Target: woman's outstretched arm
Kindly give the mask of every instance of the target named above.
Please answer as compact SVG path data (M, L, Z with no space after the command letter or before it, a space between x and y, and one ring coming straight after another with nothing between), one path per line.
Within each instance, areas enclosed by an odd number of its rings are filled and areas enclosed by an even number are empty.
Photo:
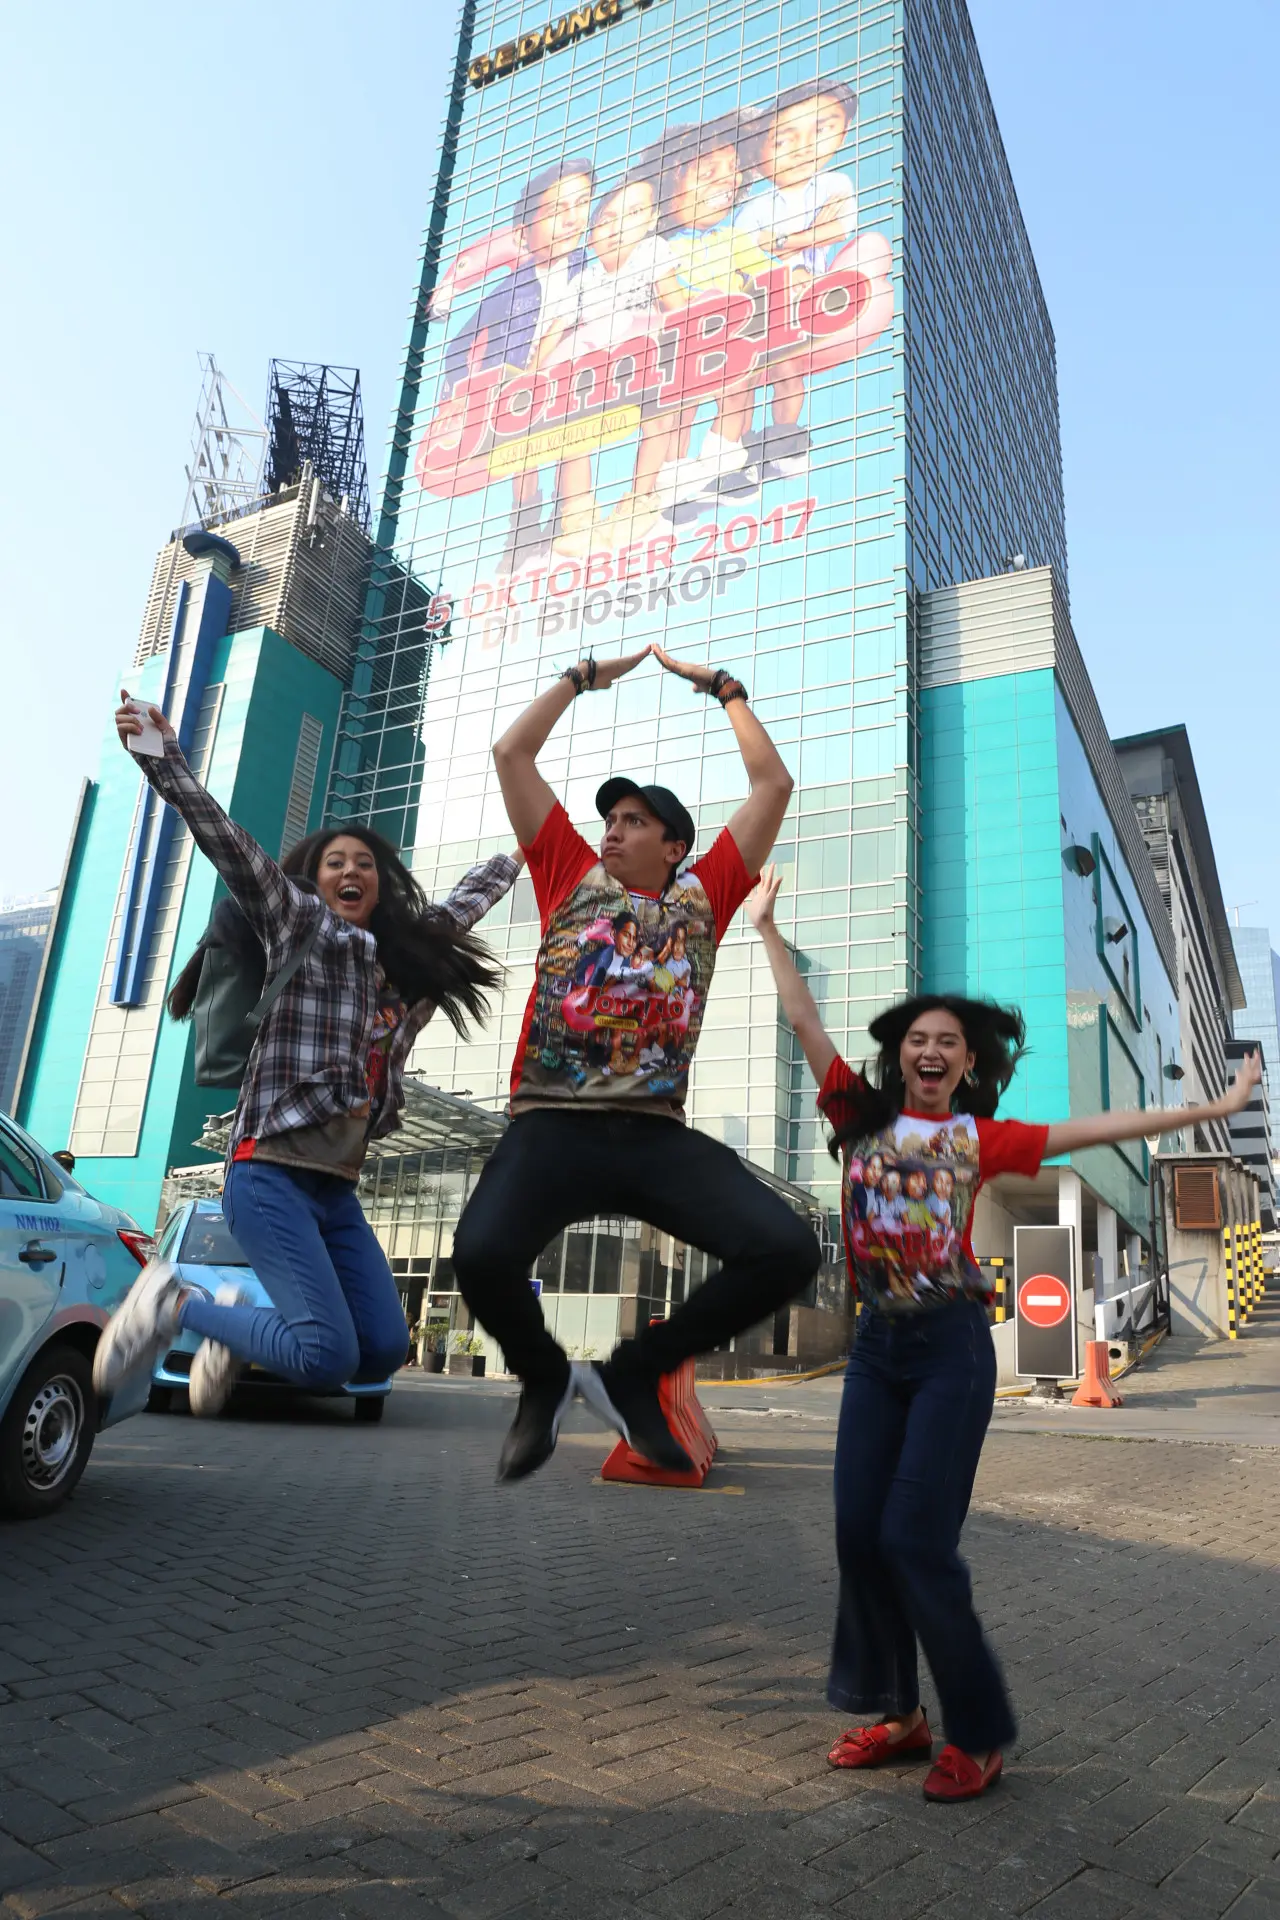
M512 854L498 854L469 870L445 899L437 904L441 912L448 915L460 931L467 932L483 918L511 888L525 862L524 852L518 846Z
M1245 1056L1230 1088L1220 1100L1207 1104L1174 1109L1133 1109L1109 1112L1086 1118L1050 1124L1045 1151L1046 1159L1088 1147L1173 1132L1190 1124L1226 1118L1243 1109L1261 1078L1261 1064L1257 1051Z
M316 895L297 887L251 835L235 823L196 778L181 751L174 728L160 709L151 704L147 710L163 736L164 754L133 756L141 772L163 801L171 805L187 825L196 844L215 867L267 950L269 965L274 948L291 945L300 927L312 924L321 906ZM115 717L120 743L127 748L129 738L143 732L140 720L127 704L128 696L123 693Z
M819 1086L823 1085L837 1051L823 1025L812 995L799 973L774 920L774 908L781 885L781 876L776 866L771 864L764 868L758 885L746 901L747 911L760 936L773 973L782 1006L800 1041L807 1062Z

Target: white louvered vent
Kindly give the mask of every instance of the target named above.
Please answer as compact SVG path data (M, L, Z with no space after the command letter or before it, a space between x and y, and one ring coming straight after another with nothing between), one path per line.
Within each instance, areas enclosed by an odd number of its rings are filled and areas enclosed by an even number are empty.
M281 857L306 834L318 770L323 731L322 722L305 712L301 720L281 843Z

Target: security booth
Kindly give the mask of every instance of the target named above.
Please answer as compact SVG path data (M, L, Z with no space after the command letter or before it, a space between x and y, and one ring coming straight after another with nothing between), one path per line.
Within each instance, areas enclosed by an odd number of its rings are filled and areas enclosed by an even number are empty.
M1256 1311L1265 1288L1258 1176L1238 1158L1220 1153L1158 1154L1153 1159L1156 1206L1164 1229L1171 1331L1206 1338L1236 1338Z

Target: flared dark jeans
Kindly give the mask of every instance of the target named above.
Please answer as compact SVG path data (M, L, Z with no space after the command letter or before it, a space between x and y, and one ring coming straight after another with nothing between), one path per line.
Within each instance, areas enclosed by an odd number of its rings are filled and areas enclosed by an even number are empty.
M836 1450L835 1495L840 1592L827 1698L837 1707L856 1714L907 1715L919 1705L918 1650L923 1650L937 1690L945 1739L970 1754L1006 1747L1017 1730L1001 1673L974 1611L969 1572L957 1549L995 1396L996 1359L985 1312L979 1303L961 1298L942 1307L896 1315L866 1311L847 1369Z

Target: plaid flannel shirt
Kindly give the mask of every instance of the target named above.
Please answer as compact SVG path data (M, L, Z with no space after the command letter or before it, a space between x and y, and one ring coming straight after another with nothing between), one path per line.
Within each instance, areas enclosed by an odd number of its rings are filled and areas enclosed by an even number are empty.
M366 1062L378 1002L376 940L371 934L340 919L315 894L296 885L246 831L233 822L192 773L175 740L167 737L163 757L137 755L137 764L158 794L180 814L198 847L213 864L264 945L268 978L273 977L319 914L321 925L314 947L267 1014L251 1051L228 1142L227 1167L242 1139L276 1135L368 1109ZM461 931L472 928L512 886L519 869L511 855L498 855L469 871L436 910L448 915ZM436 1009L433 1001L424 998L408 1008L390 1043L385 1099L371 1133L381 1137L400 1125L405 1064L415 1040Z

